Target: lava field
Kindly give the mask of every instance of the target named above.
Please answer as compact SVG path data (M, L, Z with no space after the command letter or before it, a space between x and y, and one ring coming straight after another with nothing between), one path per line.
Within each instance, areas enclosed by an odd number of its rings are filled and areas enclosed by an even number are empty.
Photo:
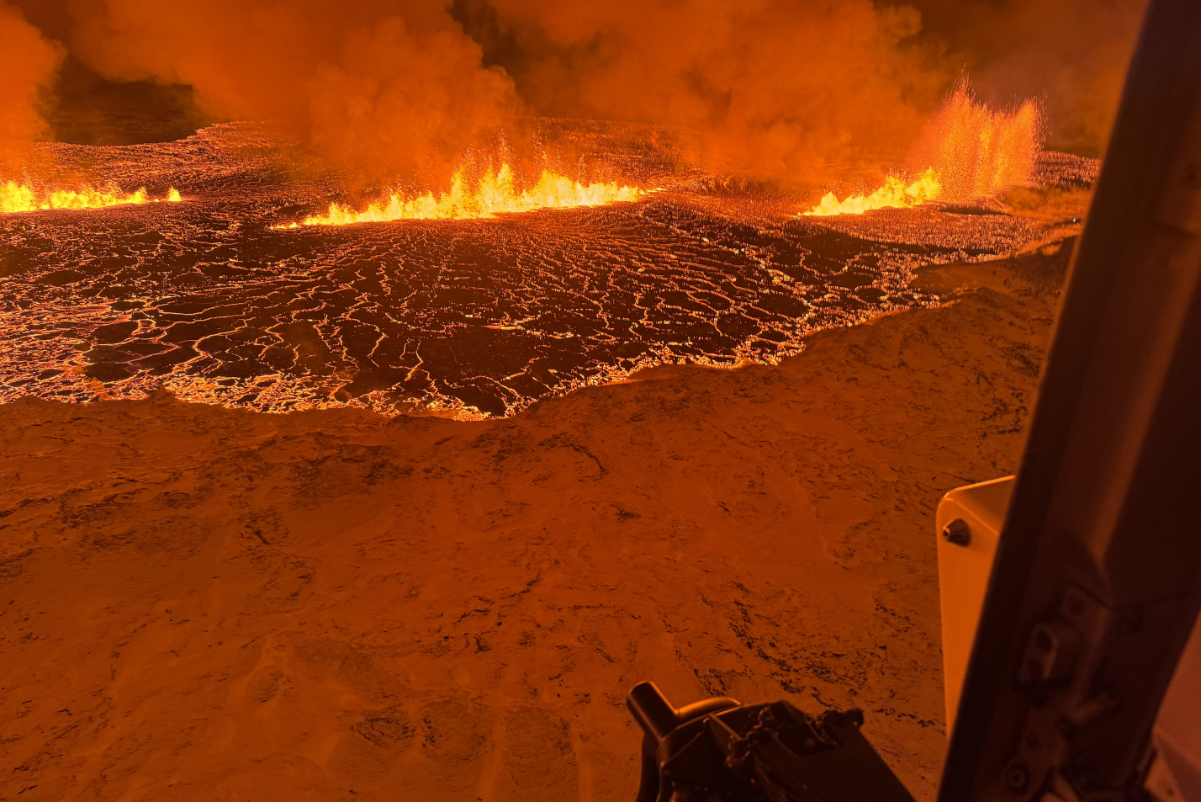
M539 400L588 385L620 380L641 368L672 362L724 366L772 362L800 351L814 330L858 323L889 311L940 302L908 288L916 269L925 264L994 259L1062 236L1076 221L1066 216L1018 216L994 202L967 207L940 205L831 218L798 217L803 204L753 189L739 189L672 166L650 150L624 158L641 164L643 186L657 190L638 202L465 221L406 221L285 230L274 229L320 207L339 191L333 178L301 179L289 172L272 140L247 125L217 125L178 142L124 147L42 146L58 166L127 187L178 188L183 203L0 215L0 403L26 396L81 402L143 396L164 388L186 400L274 412L355 404L388 414L421 412L473 417L514 414ZM1062 154L1044 154L1039 176L1047 183L1080 188L1093 179L1096 163Z

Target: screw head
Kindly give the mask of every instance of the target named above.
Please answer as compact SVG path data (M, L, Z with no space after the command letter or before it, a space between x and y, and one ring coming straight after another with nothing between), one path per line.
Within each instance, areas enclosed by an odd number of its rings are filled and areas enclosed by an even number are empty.
M1029 783L1029 772L1026 766L1020 763L1011 764L1004 772L1004 783L1010 790L1019 793L1025 791Z
M967 522L962 519L955 519L946 525L942 532L942 536L948 542L960 546L966 546L970 544L971 540L971 530Z

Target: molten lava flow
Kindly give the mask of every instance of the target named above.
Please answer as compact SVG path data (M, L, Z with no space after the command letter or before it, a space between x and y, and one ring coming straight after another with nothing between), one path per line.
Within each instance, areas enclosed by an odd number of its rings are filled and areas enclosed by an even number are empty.
M455 174L450 191L436 197L433 192L415 198L407 199L395 193L370 205L364 211L356 211L343 204L331 203L327 215L308 217L301 222L284 225L276 228L297 228L301 226L329 225L406 220L470 219L490 218L500 214L525 212L545 208L564 208L601 205L637 200L646 193L641 189L610 183L582 184L560 175L543 170L539 182L518 192L513 171L506 163L497 173L490 169L472 188L462 171Z
M926 129L915 151L914 161L925 166L919 180L907 185L898 177L889 177L884 186L871 195L850 197L840 203L833 193L826 194L819 205L804 214L808 216L859 214L875 209L912 207L936 199L961 201L992 196L1009 187L1030 185L1041 149L1043 130L1041 110L1036 102L1028 101L1012 112L997 112L975 99L965 81L961 81Z
M55 190L47 192L40 192L28 186L9 181L0 186L0 213L14 213L53 210L71 210L94 209L123 205L138 205L163 202L178 202L182 200L180 193L172 187L165 198L151 198L144 187L130 194L114 187L106 190L98 190L91 187L85 187L79 190Z
M919 205L927 201L937 199L941 193L942 186L934 169L930 167L917 180L907 184L900 177L890 176L883 186L870 195L851 196L840 202L834 193L826 193L819 205L804 214L807 216L829 216L847 214L862 214L871 210L887 208L905 208Z

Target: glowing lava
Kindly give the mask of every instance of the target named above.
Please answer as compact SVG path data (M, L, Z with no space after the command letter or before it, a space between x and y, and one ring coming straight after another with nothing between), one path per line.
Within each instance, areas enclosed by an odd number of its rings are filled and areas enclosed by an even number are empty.
M890 176L882 187L869 195L851 196L840 202L833 193L828 193L806 216L858 214L877 209L910 207L938 199L960 201L992 196L1010 187L1031 185L1043 138L1042 112L1036 101L1027 101L1013 112L999 112L976 100L965 81L960 81L953 93L927 127L914 153L914 161L925 166L919 178L908 185L898 177Z
M919 205L927 201L937 199L943 190L938 175L933 168L928 168L917 180L907 184L898 176L889 176L884 185L870 195L851 196L840 202L834 193L828 193L822 198L822 202L804 215L808 216L829 216L847 214L862 214L867 211L886 208L905 208Z
M182 198L179 192L172 187L165 198L151 198L144 187L132 193L127 193L115 187L103 191L88 186L78 190L56 190L45 192L11 181L0 185L0 213L16 213L55 210L73 210L96 209L124 205L139 205L164 202L181 202Z
M525 212L547 208L566 208L603 205L637 200L645 194L644 190L612 183L582 184L564 176L544 171L536 184L518 191L513 170L505 163L497 173L490 169L472 187L462 171L455 174L450 191L435 196L433 192L407 199L396 193L369 205L364 211L357 211L343 204L331 203L327 214L309 217L300 222L283 225L275 228L294 228L321 225L332 226L366 222L383 222L404 220L483 219L501 214Z

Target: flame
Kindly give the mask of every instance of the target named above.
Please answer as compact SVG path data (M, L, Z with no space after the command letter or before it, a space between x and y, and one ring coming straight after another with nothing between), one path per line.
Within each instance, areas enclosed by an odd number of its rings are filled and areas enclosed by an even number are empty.
M917 180L907 186L901 178L890 176L882 187L870 195L849 197L840 203L831 192L805 216L823 216L843 214L860 214L874 209L911 207L933 200L965 200L992 196L1009 187L1031 185L1043 138L1042 112L1037 102L1027 101L1013 112L999 112L976 100L963 79L928 126L915 151L915 162L927 165Z
M356 211L343 204L331 203L327 214L309 217L298 223L294 222L275 228L294 228L321 225L332 226L366 222L383 222L405 220L484 219L501 214L526 212L538 209L594 206L637 200L646 194L644 190L612 183L583 184L561 175L544 170L537 183L519 192L516 186L515 174L508 164L504 164L497 173L490 168L472 188L461 169L454 175L450 191L435 196L433 192L407 199L396 193L369 205L364 211Z
M78 190L56 190L48 192L40 192L31 187L10 180L0 186L0 213L15 213L54 210L75 210L104 208L121 205L138 205L163 202L182 202L182 196L172 187L165 198L151 198L144 187L132 193L127 193L115 187L103 191L88 186Z
M907 184L898 176L889 176L883 186L870 195L851 196L840 202L834 193L827 193L816 207L804 214L808 216L829 216L847 214L862 214L868 211L886 208L908 208L938 198L943 190L937 172L932 168L928 168L917 180Z

